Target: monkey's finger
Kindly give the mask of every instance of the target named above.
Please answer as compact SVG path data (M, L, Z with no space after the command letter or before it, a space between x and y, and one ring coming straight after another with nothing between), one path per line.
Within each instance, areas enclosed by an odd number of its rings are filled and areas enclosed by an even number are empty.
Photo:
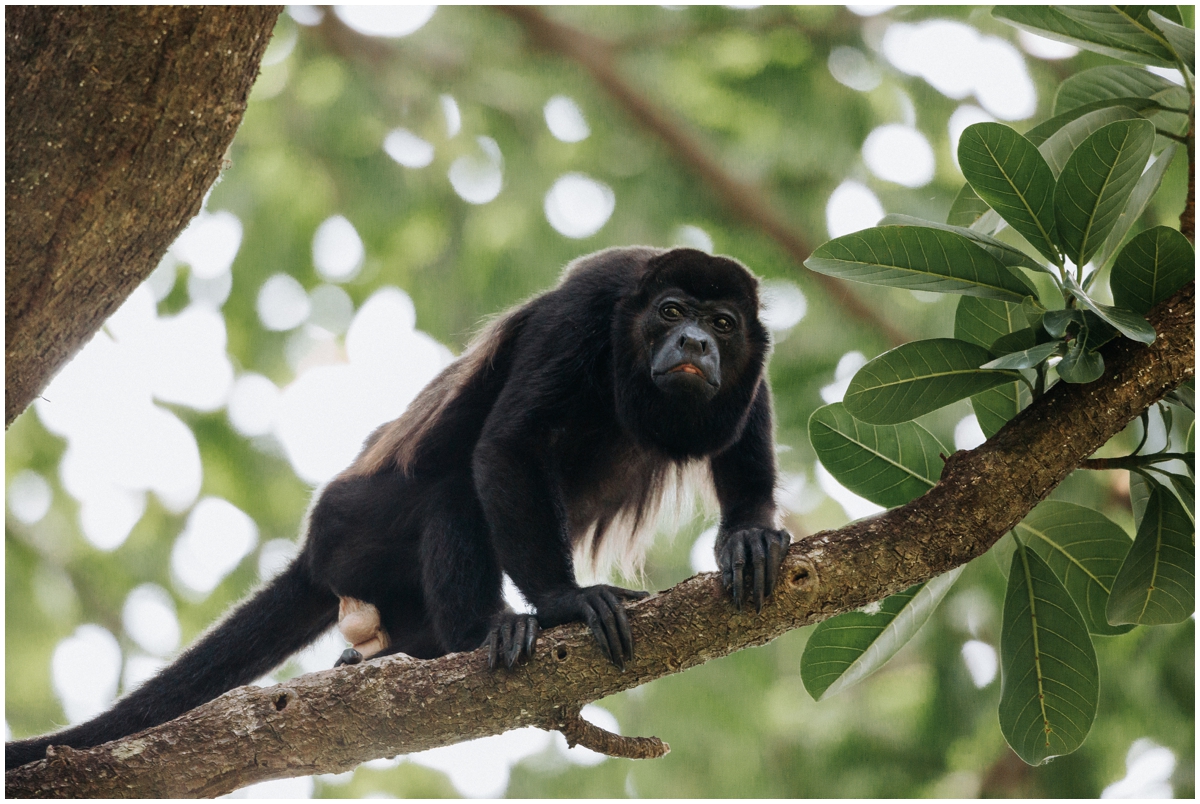
M740 611L742 607L742 597L744 585L744 575L743 571L745 562L744 551L743 546L739 542L735 550L732 563L733 569L733 580L732 589L734 602L736 609Z
M748 546L751 554L751 561L753 566L754 600L757 612L761 613L765 592L765 552L762 537L756 533L755 537L750 541Z
M499 626L495 626L489 632L487 641L488 649L488 669L494 671L498 665L499 643Z
M625 653L622 647L615 615L613 610L619 605L613 595L607 590L601 590L599 604L595 607L600 617L613 661L620 669L624 670L624 663Z
M611 591L619 598L635 601L644 599L650 596L650 592L647 591L627 589L619 587L611 587Z
M540 626L535 617L529 617L527 620L527 628L524 647L524 651L527 657L531 659L534 655L539 634Z
M512 631L511 640L507 646L505 657L506 664L509 669L513 668L520 654L525 637L526 625L524 618L516 618L512 624Z
M594 636L599 644L602 654L610 661L614 661L608 643L607 637L604 631L600 619L590 604L585 602L582 606L585 619Z
M786 547L783 539L776 534L769 541L768 547L767 578L766 590L768 594L772 593L777 585Z
M634 657L634 642L631 628L627 613L623 605L618 605L615 610L618 628L625 655L631 661Z
M633 639L626 611L623 604L618 597L618 591L629 591L616 588L606 589L603 593L611 611L614 623L614 629L617 640L616 647L625 659L633 659Z

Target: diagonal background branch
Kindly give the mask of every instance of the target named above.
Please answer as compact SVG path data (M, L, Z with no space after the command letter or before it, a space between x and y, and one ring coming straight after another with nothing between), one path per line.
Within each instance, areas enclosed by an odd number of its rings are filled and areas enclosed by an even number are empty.
M6 772L6 795L75 797L216 796L256 781L347 770L366 760L427 749L527 726L562 728L565 716L583 704L775 638L788 631L864 605L949 570L981 555L1076 467L1139 414L1195 373L1195 285L1191 282L1149 315L1160 337L1149 347L1121 338L1105 349L1106 375L1087 385L1059 383L980 448L950 456L938 485L918 500L835 531L820 532L793 545L785 562L780 588L761 613L734 611L715 574L698 575L629 608L640 652L622 674L603 659L584 626L559 627L544 634L534 659L510 672L488 673L483 650L425 662L398 657L306 675L271 688L239 688L171 722L125 739L87 750L53 749L48 759Z
M552 20L533 6L500 6L495 9L511 17L521 24L532 41L539 47L558 54L582 67L634 121L662 141L679 160L705 183L713 197L720 200L734 215L768 235L800 266L811 255L812 246L777 213L765 199L766 191L735 178L693 137L676 121L641 94L621 76L616 66L610 45L593 35ZM912 340L869 306L846 283L821 274L807 273L831 298L855 318L882 334L893 346Z

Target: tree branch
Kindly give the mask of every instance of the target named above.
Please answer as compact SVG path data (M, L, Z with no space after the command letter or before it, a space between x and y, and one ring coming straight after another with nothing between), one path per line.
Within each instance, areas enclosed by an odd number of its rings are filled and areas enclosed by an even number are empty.
M6 428L160 261L170 244L200 208L204 194L220 174L222 159L243 117L248 95L281 7L24 7L6 7L6 266L5 270L6 366Z
M982 554L1074 469L1156 401L1195 373L1195 286L1192 282L1149 314L1159 336L1149 347L1121 338L1104 349L1106 373L1088 385L1059 383L978 449L950 455L939 484L917 501L833 531L822 532L794 543L785 561L778 590L761 612L734 611L715 574L700 574L629 608L639 653L621 673L603 658L586 627L576 625L547 630L533 659L511 671L487 672L484 650L424 662L397 656L302 676L271 688L239 688L171 722L125 739L87 750L51 749L48 759L6 772L7 796L216 796L250 783L298 775L345 771L368 759L423 750L526 726L574 728L577 741L597 747L622 746L571 721L571 714L586 703L775 638L788 631L867 604L958 566Z
M532 6L499 6L495 8L518 21L537 45L577 63L638 123L661 140L681 162L694 172L709 188L713 197L725 204L734 215L768 235L801 267L811 253L811 245L780 217L764 199L764 190L737 179L708 154L704 147L678 124L625 81L617 70L610 45L597 37L552 20ZM809 272L807 276L817 282L828 295L851 315L882 334L893 346L912 340L862 301L848 284L832 277Z

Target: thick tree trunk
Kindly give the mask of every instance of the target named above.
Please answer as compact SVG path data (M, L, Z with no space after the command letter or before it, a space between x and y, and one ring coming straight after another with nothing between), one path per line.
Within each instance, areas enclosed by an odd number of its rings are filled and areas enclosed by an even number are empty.
M487 672L485 650L425 662L396 657L306 675L270 688L239 688L162 726L88 750L54 749L48 759L6 772L7 796L81 797L216 796L254 782L285 777L347 770L366 760L436 747L526 726L561 729L583 745L629 756L659 756L659 747L571 726L581 705L772 639L790 630L860 607L954 568L982 554L1085 459L1167 392L1195 375L1195 284L1191 283L1150 313L1160 337L1149 347L1121 338L1105 350L1106 374L1086 386L1060 383L979 448L952 455L937 486L918 500L875 517L801 540L790 549L776 594L761 611L734 611L715 574L701 574L629 608L639 654L621 673L603 658L587 628L575 624L544 633L534 659L512 671Z
M6 428L141 281L154 269L172 241L198 211L204 195L220 173L223 157L242 119L279 7L97 7L11 6L5 9L6 75Z

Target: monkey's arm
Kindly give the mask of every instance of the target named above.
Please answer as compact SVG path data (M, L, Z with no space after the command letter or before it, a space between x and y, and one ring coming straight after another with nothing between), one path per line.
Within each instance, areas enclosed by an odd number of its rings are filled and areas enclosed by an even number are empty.
M740 608L746 593L760 612L765 598L773 591L784 556L791 537L787 532L776 528L774 494L776 476L771 403L769 390L765 378L760 383L741 437L728 449L714 456L710 462L714 485L721 508L721 523L716 542L716 556L726 590L731 591L735 605Z
M475 449L473 467L477 493L487 520L492 541L503 568L537 611L537 624L544 628L569 622L586 622L598 641L604 655L621 668L633 654L633 638L624 608L624 601L644 598L647 594L604 584L581 588L575 580L565 507L558 479L548 463L548 428L532 424L540 420L539 407L523 388L501 396ZM504 653L510 666L520 652L518 628L514 628L511 616L502 618L489 639L496 652Z

